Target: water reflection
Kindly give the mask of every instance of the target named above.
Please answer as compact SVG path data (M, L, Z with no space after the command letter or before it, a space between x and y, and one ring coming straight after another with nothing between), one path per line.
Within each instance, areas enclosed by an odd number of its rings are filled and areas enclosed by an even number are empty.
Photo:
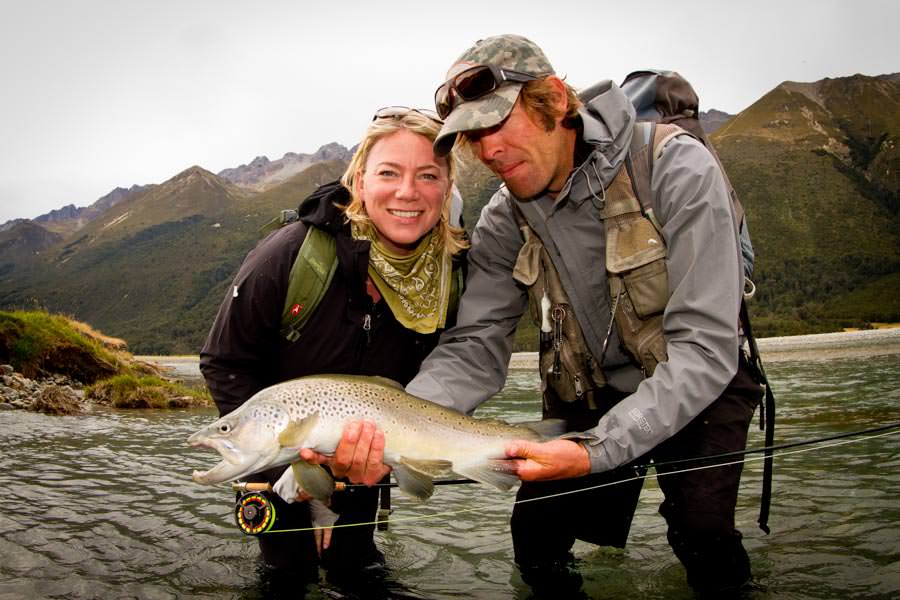
M193 468L206 468L217 459L210 452L185 446L186 436L215 417L212 410L146 411L103 411L81 416L54 417L18 411L0 412L0 484L5 493L0 519L0 598L250 598L285 597L526 598L529 592L514 573L508 523L514 496L477 485L442 486L428 503L418 505L395 492L391 529L376 535L387 557L388 577L354 592L329 582L274 581L258 571L256 542L240 536L231 519L231 492L226 488L194 485L188 477ZM758 582L747 598L896 598L900 587L900 435L890 435L833 447L780 455L776 462L770 537L755 528L762 463L747 463L737 515ZM777 443L851 431L900 419L900 359L891 356L864 360L775 364L768 369L779 399ZM662 496L653 480L647 480L627 548L619 552L578 543L575 552L584 577L586 593L593 598L692 598L682 571L665 540L665 521L655 512ZM514 371L504 392L478 412L481 416L523 421L538 419L538 384L533 373ZM752 431L750 446L762 446L762 432Z

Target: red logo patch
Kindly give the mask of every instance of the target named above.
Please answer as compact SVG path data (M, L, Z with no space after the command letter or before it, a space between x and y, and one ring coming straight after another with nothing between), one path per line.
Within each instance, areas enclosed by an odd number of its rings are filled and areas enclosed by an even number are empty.
M290 313L291 315L296 317L299 314L303 307L299 304L294 304L291 308Z

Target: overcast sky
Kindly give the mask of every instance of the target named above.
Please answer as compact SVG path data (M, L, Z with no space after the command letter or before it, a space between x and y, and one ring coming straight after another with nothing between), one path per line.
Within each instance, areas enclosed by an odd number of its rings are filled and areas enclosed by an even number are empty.
M213 172L247 163L260 154L276 160L288 152L311 153L332 140L349 147L357 142L376 108L387 105L431 106L433 91L454 59L477 39L501 33L520 33L540 44L560 75L578 89L605 77L620 82L630 71L650 67L678 70L693 83L701 98L701 108L738 113L784 80L810 81L859 73L874 75L900 71L900 3L896 0L821 0L685 1L459 0L451 2L327 1L232 2L227 0L141 1L117 0L0 0L0 223L16 217L32 218L70 203L85 207L116 187L162 182L195 163Z

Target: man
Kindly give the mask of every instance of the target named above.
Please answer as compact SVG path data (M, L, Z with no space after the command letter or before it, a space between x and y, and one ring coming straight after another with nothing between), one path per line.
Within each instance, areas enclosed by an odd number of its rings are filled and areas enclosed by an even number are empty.
M584 432L574 440L512 444L507 451L523 481L519 501L576 489L594 488L552 499L516 504L511 522L516 562L525 580L537 589L580 580L570 569L572 544L576 538L601 545L624 547L641 487L641 480L597 488L601 484L634 477L634 465L655 461L665 499L659 510L668 523L668 540L697 592L714 593L744 585L750 578L749 560L733 522L741 465L681 472L663 462L744 449L751 416L762 395L742 352L738 317L743 283L739 244L730 200L715 160L695 138L676 134L652 143L646 127L636 127L634 108L616 85L604 81L577 95L557 75L541 49L524 37L504 35L478 41L456 60L435 97L445 123L435 143L436 154L448 153L454 144L466 146L505 183L484 209L474 230L467 282L455 328L448 330L407 388L410 393L468 413L503 387L516 326L531 301L533 315L542 326L541 369L545 417L564 417L572 430ZM379 464L383 438L371 423L349 427L333 461L353 479L371 482L385 472ZM648 198L634 199L625 157L649 144L654 155Z

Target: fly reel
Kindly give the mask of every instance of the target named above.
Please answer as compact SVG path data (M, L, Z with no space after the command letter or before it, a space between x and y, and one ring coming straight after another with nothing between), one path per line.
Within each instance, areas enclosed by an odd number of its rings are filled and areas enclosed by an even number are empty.
M239 496L236 502L234 511L236 524L241 531L248 535L257 535L270 531L276 520L276 513L274 504L264 493L254 492L248 492Z

